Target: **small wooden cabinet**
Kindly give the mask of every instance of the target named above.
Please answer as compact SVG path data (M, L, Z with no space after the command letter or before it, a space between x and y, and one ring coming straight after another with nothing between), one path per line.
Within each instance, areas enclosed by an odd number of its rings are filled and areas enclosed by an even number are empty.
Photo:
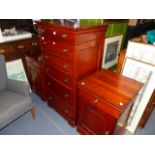
M28 51L24 53L24 59L27 76L32 90L32 91L36 93L41 97L42 95L42 88L41 81L42 83L41 74L41 59L40 50L30 50L32 51Z
M101 68L102 53L103 53L104 38L106 30L106 25L94 25L92 26L88 25L84 25L77 28L67 25L62 25L51 23L47 23L39 22L38 25L39 36L41 51L43 58L43 62L44 66L42 71L44 74L44 100L48 101L48 105L53 108L63 116L73 126L77 124L77 100L76 83L82 78L86 76L95 72Z
M126 123L128 117L133 103L136 96L143 85L142 83L136 81L106 70L101 70L94 74L87 77L78 83L78 110L79 108L78 115L78 126L77 130L82 134L102 134L100 135L107 134L117 134L117 132L121 132L121 130L118 130L117 125L118 123L121 127L119 128L122 129L125 127Z

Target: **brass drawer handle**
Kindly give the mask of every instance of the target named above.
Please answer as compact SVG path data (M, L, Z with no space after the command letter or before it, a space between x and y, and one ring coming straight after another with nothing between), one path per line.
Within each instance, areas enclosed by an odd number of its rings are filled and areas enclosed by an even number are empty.
M2 54L6 51L4 49L0 49L0 54Z
M48 56L45 56L45 59L48 59Z
M50 71L50 68L46 68L46 72Z
M48 43L45 41L41 44L46 45Z
M50 97L47 99L51 101L52 99L52 97Z
M66 99L70 96L67 94L65 94L64 97Z
M61 34L63 35L60 37L65 38L69 35L65 34Z
M48 82L47 85L50 86L51 84L51 82Z
M66 49L63 49L64 54L65 53L68 52L68 49L64 48Z
M68 110L65 110L65 113L68 113Z
M92 102L95 104L97 104L99 101L99 99L96 99Z
M64 83L68 83L69 81L69 79L65 79L64 82Z
M39 44L36 42L32 42L32 46L37 46Z
M66 63L63 67L65 68L63 69L67 69L68 67L68 65Z
M18 49L23 49L24 47L24 45L20 45L19 44Z

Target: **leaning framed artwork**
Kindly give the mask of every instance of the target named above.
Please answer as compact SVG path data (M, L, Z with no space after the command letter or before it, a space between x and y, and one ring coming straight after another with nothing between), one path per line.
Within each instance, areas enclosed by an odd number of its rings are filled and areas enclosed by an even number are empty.
M102 68L105 68L106 69L111 67L115 65L115 63L116 65L118 60L118 56L120 49L121 45L123 36L122 34L114 36L106 38L105 39L104 49L103 53L102 64Z
M144 83L144 85L143 87L137 96L130 114L130 116L128 120L128 125L127 129L132 133L134 133L137 127L141 117L144 111L151 96L155 88L155 65L133 58L129 57L126 57L123 66L122 71L122 75L127 77L138 81Z

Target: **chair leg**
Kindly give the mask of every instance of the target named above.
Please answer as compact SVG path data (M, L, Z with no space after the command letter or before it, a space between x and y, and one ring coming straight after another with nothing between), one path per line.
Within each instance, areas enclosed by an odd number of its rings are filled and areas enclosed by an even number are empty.
M31 109L32 118L35 119L35 108L34 105Z

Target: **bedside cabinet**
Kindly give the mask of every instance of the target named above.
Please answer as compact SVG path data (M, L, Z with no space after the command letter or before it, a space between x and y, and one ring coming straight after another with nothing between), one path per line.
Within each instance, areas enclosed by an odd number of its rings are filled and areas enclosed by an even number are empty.
M134 101L136 96L142 87L144 85L141 83L136 81L109 71L107 70L103 70L99 71L94 74L87 77L78 83L78 110L79 108L78 117L78 126L77 130L82 134L94 134L101 135L116 134L121 133L124 128L125 128L128 117Z

